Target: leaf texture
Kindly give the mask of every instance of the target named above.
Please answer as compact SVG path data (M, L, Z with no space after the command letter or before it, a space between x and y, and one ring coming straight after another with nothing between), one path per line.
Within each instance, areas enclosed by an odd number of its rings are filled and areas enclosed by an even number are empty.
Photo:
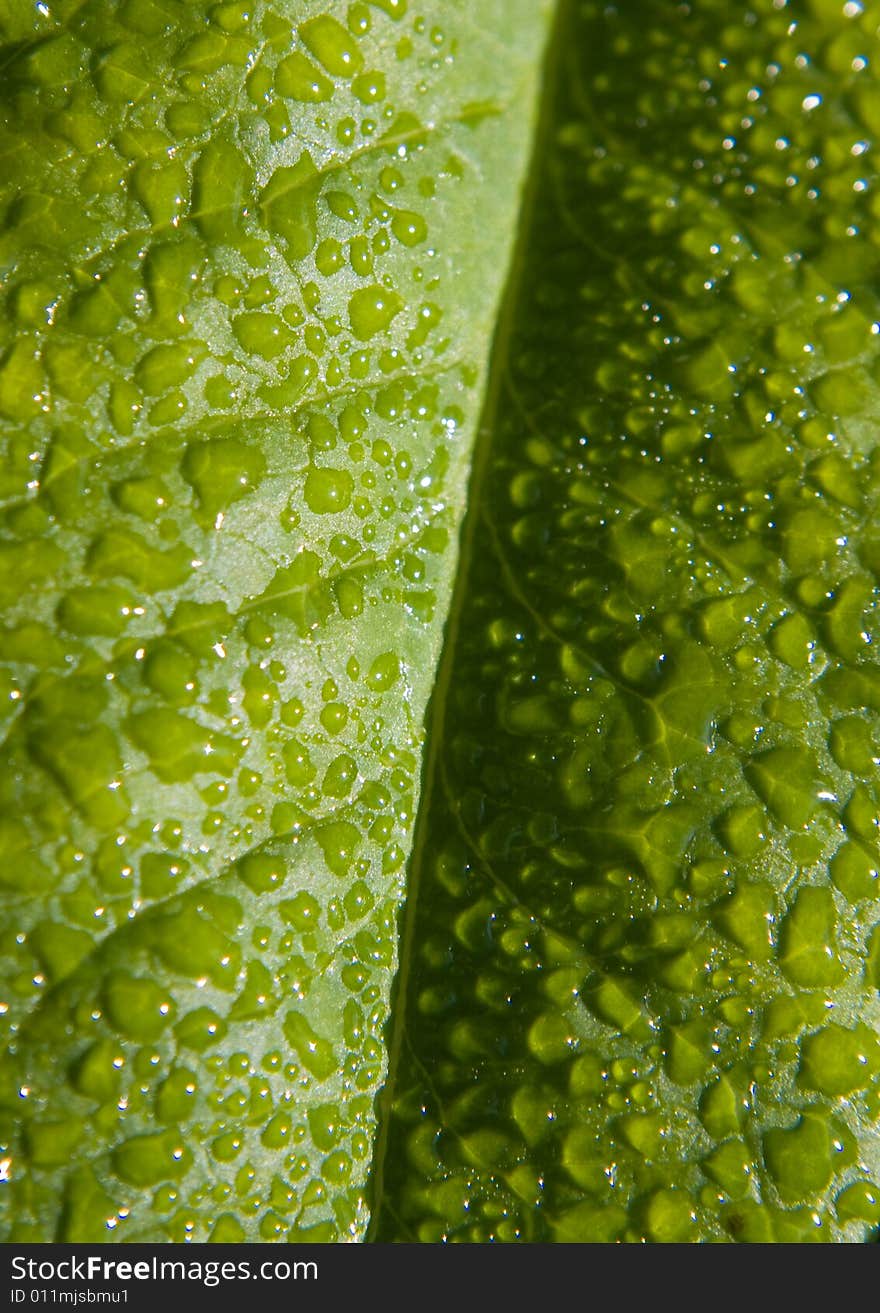
M877 131L876 4L802 3L605 5L579 0L564 6L506 347L495 360L489 443L474 483L464 557L438 689L407 917L373 1230L379 1241L861 1241L877 1226L880 1177L880 932L878 928L880 681L876 655L878 576L878 251L872 142Z
M418 796L424 716L447 606L485 365L524 172L546 6L527 0L431 0L196 2L169 0L14 0L0 10L0 192L2 498L0 676L4 682L0 822L4 1060L2 1064L3 1238L16 1241L352 1239L361 1236L403 877Z

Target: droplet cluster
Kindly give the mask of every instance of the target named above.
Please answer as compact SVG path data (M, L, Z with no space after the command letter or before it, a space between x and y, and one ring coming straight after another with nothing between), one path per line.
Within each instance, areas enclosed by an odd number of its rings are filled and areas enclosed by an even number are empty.
M868 4L606 5L581 0L564 20L548 83L555 100L537 160L538 184L486 467L477 488L455 637L444 671L445 703L414 881L418 908L404 954L406 993L377 1231L379 1239L501 1241L864 1240L880 1220L880 790L880 670L877 666L880 322L877 294L877 6Z
M403 871L418 794L422 723L443 623L485 358L525 154L540 11L517 2L517 20L443 26L434 0L292 0L177 4L167 0L53 0L8 8L0 20L0 268L0 607L0 977L0 1141L3 1238L19 1241L342 1239L361 1235ZM491 113L464 94L474 83L487 87ZM467 206L484 216L479 232L461 223Z

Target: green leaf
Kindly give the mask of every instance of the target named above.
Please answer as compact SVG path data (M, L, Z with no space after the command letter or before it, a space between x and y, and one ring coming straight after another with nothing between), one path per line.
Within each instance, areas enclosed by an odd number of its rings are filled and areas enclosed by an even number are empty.
M0 842L4 1046L0 1092L3 1238L17 1240L353 1238L361 1235L404 871L419 792L423 723L451 588L470 452L526 159L546 6L527 0L431 0L414 11L402 0L172 4L172 0L15 0L0 7L3 310L0 320L0 422L3 434L0 658L4 688Z
M880 1112L877 723L877 247L871 145L878 129L874 6L810 0L733 13L719 0L684 6L560 0L514 270L502 310L549 2L279 0L269 5L15 1L2 7L0 420L4 436L0 659L8 702L0 785L6 1050L0 1096L5 1239L352 1239L413 1241L863 1240L878 1224L877 1116ZM460 567L451 597L473 440L480 429ZM400 969L391 989L406 881Z
M448 642L437 683L422 809L415 843L374 1192L373 1236L382 1241L862 1240L877 1223L880 1068L877 1045L878 679L876 654L879 352L875 168L865 156L877 132L876 5L768 2L749 12L720 3L609 5L583 0L562 7L517 274L494 370L486 449L479 456Z

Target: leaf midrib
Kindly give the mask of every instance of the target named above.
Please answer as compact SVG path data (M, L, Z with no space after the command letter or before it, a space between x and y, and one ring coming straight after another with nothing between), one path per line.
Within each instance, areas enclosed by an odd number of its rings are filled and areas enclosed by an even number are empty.
M429 814L441 775L446 719L456 653L466 599L466 589L480 517L478 512L489 473L497 414L505 383L506 364L514 332L519 296L527 270L531 222L539 200L539 171L534 166L549 138L554 117L556 77L563 58L566 17L575 0L557 0L538 84L539 107L510 265L496 323L488 364L486 393L476 434L456 571L439 662L426 718L426 741L419 798L400 927L398 968L391 992L387 1072L385 1084L377 1098L377 1132L368 1187L370 1219L364 1241L371 1243L377 1239L385 1197L385 1168L403 1047L406 1041L406 1009L414 954L416 913L423 871L428 860Z

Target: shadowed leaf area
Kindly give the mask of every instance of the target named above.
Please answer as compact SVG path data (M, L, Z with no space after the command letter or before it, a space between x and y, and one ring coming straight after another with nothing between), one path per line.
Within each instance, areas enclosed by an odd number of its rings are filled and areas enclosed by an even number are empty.
M424 1241L805 1241L869 1239L880 1216L878 834L877 498L880 487L876 184L869 148L880 123L872 52L879 16L876 4L760 3L748 11L712 1L607 6L590 1L566 5L554 54L520 258L494 363L486 442L473 484L464 554L435 700L425 787L413 861L374 1206L375 1238Z

